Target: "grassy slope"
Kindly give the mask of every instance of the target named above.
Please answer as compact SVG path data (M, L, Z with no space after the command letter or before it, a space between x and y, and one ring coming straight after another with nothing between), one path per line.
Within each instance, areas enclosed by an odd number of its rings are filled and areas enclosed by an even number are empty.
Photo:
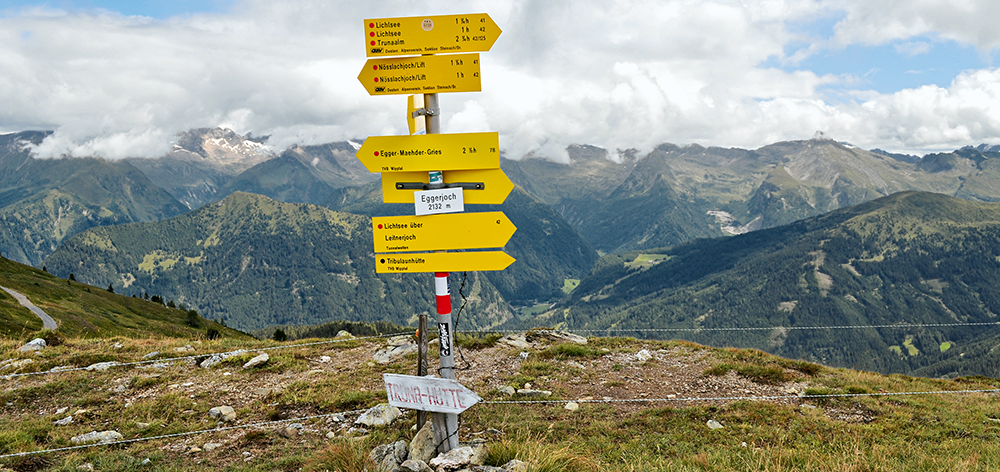
M516 456L534 465L532 470L563 471L678 470L695 471L796 471L995 470L1000 464L1000 413L993 394L896 395L756 401L661 402L622 404L584 403L578 412L567 411L562 404L481 404L462 414L462 441L478 437L491 439L489 463L499 465ZM264 368L246 372L239 367L253 352L206 370L179 365L154 371L118 369L91 373L68 372L45 377L22 378L0 385L0 454L68 446L70 437L94 430L116 429L128 439L209 429L207 409L226 402L238 409L237 425L365 408L385 400L381 373L412 373L415 361L412 357L384 366L367 362L384 343L380 340L309 346L269 351L272 359ZM660 398L683 382L712 382L714 378L754 389L793 384L811 394L918 392L998 388L997 380L978 378L944 381L834 369L780 359L756 351L706 348L684 342L643 342L627 339L593 338L587 347L559 345L532 352L530 361L516 362L521 349L493 347L465 352L476 364L500 357L500 371L477 376L475 370L459 373L464 383L488 400L505 400L494 385L529 382L554 392L553 399L575 399L582 391L596 397L640 398L640 390L628 387L644 378L669 372L676 380L646 384L649 398ZM0 465L20 470L73 470L87 462L104 471L133 470L148 457L156 470L219 469L229 471L299 470L362 470L368 451L378 444L412 437L413 413L392 425L351 440L343 436L338 423L322 419L301 421L306 431L294 439L279 436L274 425L4 460ZM109 351L110 340L73 340L43 353L45 365L63 365ZM168 352L182 340L130 340L112 357L121 361L139 360L146 351ZM195 344L198 354L274 346L273 342L231 339ZM742 396L742 390L725 389L683 394L680 398ZM646 362L629 361L640 348L669 354ZM278 391L261 396L240 394L261 385L278 386ZM70 426L55 426L53 422L81 408ZM191 449L211 441L223 446L211 452ZM16 356L12 342L0 344L4 357ZM606 370L591 368L610 359L622 363ZM712 431L705 425L712 418L725 428ZM503 435L479 434L489 428L502 431ZM326 439L326 431L341 431L335 439ZM680 370L682 365L695 365L693 373ZM335 357L332 363L319 362L323 355ZM740 373L717 377L729 369ZM55 415L64 406L70 413Z
M105 338L119 336L134 338L147 338L152 332L159 336L182 338L196 338L204 335L208 328L213 328L228 336L247 336L200 318L198 328L186 326L187 313L177 309L172 309L156 303L109 293L104 289L69 281L4 258L0 258L0 285L21 293L56 320L59 325L57 332L60 336ZM24 340L41 328L41 321L5 292L0 298L0 337Z

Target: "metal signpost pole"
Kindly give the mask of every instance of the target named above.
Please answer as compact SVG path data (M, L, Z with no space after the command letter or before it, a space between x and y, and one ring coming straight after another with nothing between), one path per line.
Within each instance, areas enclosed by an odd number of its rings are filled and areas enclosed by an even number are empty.
M442 378L454 380L454 353L451 298L448 282L449 272L436 272L435 277L435 286L437 317L439 332L439 349L440 365L439 374ZM439 451L446 452L459 446L458 429L458 415L453 413L434 413L433 418L435 429L435 435ZM438 94L424 94L424 103L426 111L425 124L427 134L441 134ZM440 171L431 172L430 184L432 188L436 184L443 184Z

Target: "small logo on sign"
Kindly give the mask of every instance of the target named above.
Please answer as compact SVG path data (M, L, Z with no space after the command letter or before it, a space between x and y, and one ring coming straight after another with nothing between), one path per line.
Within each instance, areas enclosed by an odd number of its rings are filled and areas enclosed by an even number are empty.
M421 24L422 29L425 31L430 31L433 29L434 25L433 21L430 19L424 19Z

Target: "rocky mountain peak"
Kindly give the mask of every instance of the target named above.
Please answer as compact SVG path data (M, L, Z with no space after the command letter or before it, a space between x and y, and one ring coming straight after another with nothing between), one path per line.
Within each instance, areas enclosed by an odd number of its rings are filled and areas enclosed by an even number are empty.
M221 128L199 128L180 133L177 140L174 144L174 150L168 155L172 157L189 160L208 160L224 166L237 166L243 168L248 168L276 156L264 143L268 137L254 137L249 133L245 135L241 135L229 129Z

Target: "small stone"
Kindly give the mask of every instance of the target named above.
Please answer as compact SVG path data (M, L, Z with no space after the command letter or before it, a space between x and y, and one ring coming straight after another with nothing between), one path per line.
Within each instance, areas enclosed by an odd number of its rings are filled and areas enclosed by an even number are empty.
M645 362L651 359L652 359L653 356L651 352L645 349L643 349L636 353L636 359L640 362Z
M717 421L713 419L708 421L707 424L708 427L713 430L717 429L721 429L725 427L722 424Z
M151 359L156 357L160 354L159 351L154 351L152 352L147 354L142 357L144 359Z
M142 429L146 429L150 427L150 423L138 422L137 421L136 426L137 428Z
M382 426L390 424L403 413L397 407L391 406L387 403L382 403L368 410L355 421L355 424L363 424L370 427Z
M140 465L144 465L143 466L151 464L152 461L148 458L144 458L142 462L141 460Z
M523 351L519 353L519 359L523 361L528 359L530 353L526 351Z
M335 432L331 431L330 432L326 432L328 433L324 436L328 439L335 439L337 436Z
M568 402L563 408L569 411L577 411L580 407L579 403L575 402Z
M80 444L88 444L92 443L105 444L112 443L124 438L118 431L105 431L101 432L93 431L92 432L70 438L71 443L79 445Z
M417 344L404 344L402 345L390 345L390 346L379 350L373 355L373 359L380 364L388 364L403 357L408 354L417 352L418 348Z
M349 332L345 330L340 330L335 337L336 338L342 339L347 338L347 339L354 338L354 336Z
M261 388L254 389L253 393L256 395L261 396L265 396L271 394L273 391L273 389L265 387L261 387Z
M302 434L304 427L301 423L293 423L278 429L278 434L284 437L289 439L294 438Z
M19 351L24 352L41 351L47 346L45 340L40 338L35 338L24 345L20 347Z
M512 460L505 464L501 467L503 471L508 472L528 472L528 467L526 463L516 459L512 459Z
M400 467L401 472L435 472L428 465L425 461L410 459L401 464Z
M85 370L90 371L96 371L100 372L107 371L111 367L117 365L117 362L112 361L108 362L104 362L93 364L85 368Z
M551 391L531 389L523 389L517 390L517 394L530 398L547 397L552 395Z
M264 364L269 361L269 355L266 353L262 353L262 354L251 359L243 365L243 369L250 369Z
M499 392L509 396L513 396L516 392L516 390L514 387L507 385L509 386L500 387Z
M121 349L125 346L122 343L118 342L117 342L112 345L113 349Z
M516 333L507 335L499 339L498 342L521 350L528 349L532 348L532 344L527 341L524 333Z
M70 424L73 423L73 416L67 416L67 417L60 420L54 421L54 424L60 426L65 426Z
M202 452L202 449L196 446L192 446L188 451L190 453L195 453Z
M202 361L199 366L203 368L210 368L220 363L225 359L220 355L216 354Z
M223 446L223 444L221 443L207 443L203 445L203 449L206 451L211 451Z
M55 412L55 415L60 415L64 413L68 410L68 407L64 407L59 409Z
M179 353L183 353L192 352L195 350L191 345L184 345L186 346L174 348L174 351Z
M236 419L236 415L235 411L232 407L228 406L220 406L218 407L214 407L209 410L209 415L213 418L217 418L223 422L231 422Z
M327 363L331 361L332 358L329 356L321 356L319 360L319 362L323 363Z
M76 470L81 471L93 471L94 469L93 465L90 463L85 463L76 467Z
M463 446L451 450L436 457L430 460L429 465L435 468L438 472L447 471L458 470L470 465L475 453L472 447Z

